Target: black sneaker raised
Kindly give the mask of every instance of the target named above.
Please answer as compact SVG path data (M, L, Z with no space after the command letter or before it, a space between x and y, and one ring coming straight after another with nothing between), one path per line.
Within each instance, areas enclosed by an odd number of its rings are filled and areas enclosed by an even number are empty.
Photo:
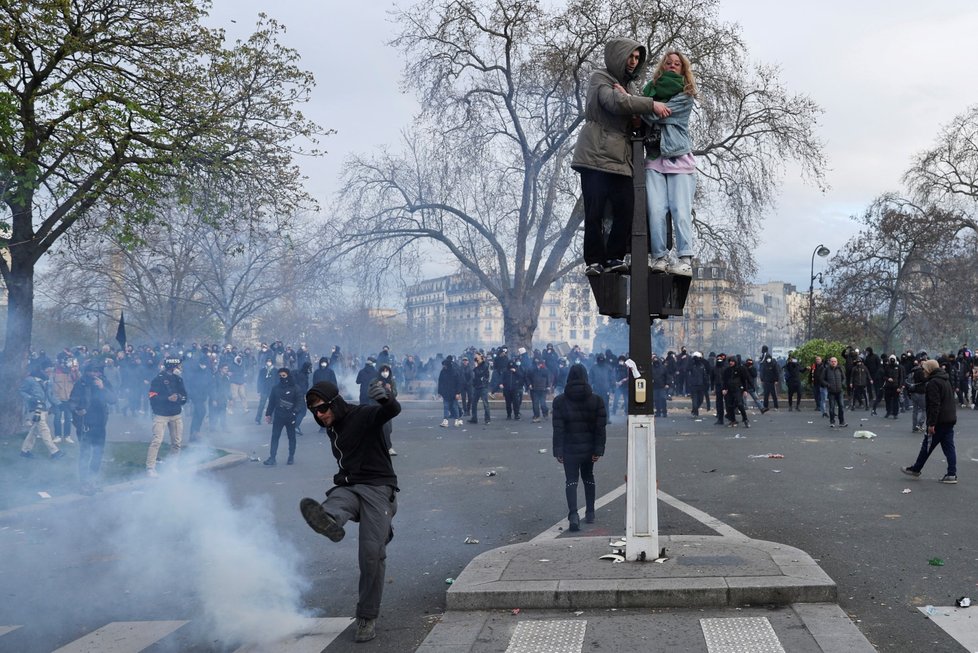
M611 259L605 262L604 269L605 272L620 273L628 272L628 267L622 259Z
M603 273L603 269L601 265L597 263L593 263L586 266L584 273L587 276L599 276Z
M915 471L910 467L902 467L901 470L904 473L915 478L919 477L921 473L919 471Z
M307 523L314 531L325 536L334 542L339 542L345 537L345 530L323 509L321 502L311 498L303 498L300 502L300 512Z

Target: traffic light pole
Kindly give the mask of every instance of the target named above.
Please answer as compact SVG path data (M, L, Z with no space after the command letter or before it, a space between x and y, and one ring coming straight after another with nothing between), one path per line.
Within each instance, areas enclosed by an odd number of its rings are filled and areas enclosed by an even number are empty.
M657 482L655 456L654 410L650 375L651 359L651 325L649 281L649 229L646 214L646 191L644 167L644 149L642 137L637 135L632 139L634 209L631 237L631 255L629 312L629 356L636 366L630 375L627 432L626 523L626 560L631 561L654 560L658 555Z

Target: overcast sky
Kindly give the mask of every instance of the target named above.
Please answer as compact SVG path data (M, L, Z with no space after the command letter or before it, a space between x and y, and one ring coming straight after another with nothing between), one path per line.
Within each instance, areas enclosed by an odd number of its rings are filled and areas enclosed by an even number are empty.
M901 190L900 178L914 153L931 145L940 127L978 101L978 45L978 4L972 0L934 0L912 3L905 0L822 0L816 3L772 3L768 0L731 0L721 3L721 18L738 23L754 60L780 66L788 91L811 95L824 110L817 132L826 145L829 190L823 193L801 180L793 169L788 171L777 207L765 217L760 243L755 246L760 282L782 280L807 290L812 250L823 243L834 252L856 231L849 217L860 212L880 193ZM400 133L417 109L417 101L397 90L402 68L399 53L387 45L395 32L386 12L396 4L388 2L333 0L213 0L212 24L226 28L230 37L245 35L261 10L288 26L285 42L300 51L303 66L314 73L318 84L306 113L318 123L339 132L323 141L328 153L323 159L303 161L310 192L328 207L346 155L398 146ZM818 259L815 272L824 269L825 261ZM397 7L411 6L412 2L397 2Z

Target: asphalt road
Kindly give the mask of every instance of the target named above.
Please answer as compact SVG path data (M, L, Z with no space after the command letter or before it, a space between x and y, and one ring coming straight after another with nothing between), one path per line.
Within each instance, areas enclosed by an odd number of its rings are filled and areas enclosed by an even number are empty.
M146 651L233 651L238 644L207 620L243 596L269 588L286 595L304 579L297 604L315 617L353 617L357 591L356 537L334 544L310 531L298 515L297 502L303 496L321 497L335 468L324 439L308 419L294 466L249 463L210 474L227 493L226 504L209 509L202 492L186 494L176 485L163 503L146 503L149 492L125 490L0 520L0 625L23 625L0 639L0 651L47 653L113 621L185 620L189 623ZM789 544L809 552L839 585L840 604L880 651L963 650L915 609L922 604L951 605L956 597L978 595L975 506L977 485L968 479L978 456L974 435L978 412L961 410L957 432L960 485L936 483L944 471L942 454L936 452L918 481L901 474L899 468L912 462L921 438L910 432L909 421L851 415L849 429L832 431L815 411L769 413L754 418L750 430L714 426L710 415L694 422L677 400L668 418L656 420L658 467L662 490L754 537ZM401 491L394 540L388 548L387 586L374 650L414 652L443 609L447 585L478 552L534 537L564 517L562 471L552 457L550 423L531 424L528 409L519 423L496 418L491 425L439 428L440 406L409 403L393 428ZM620 423L610 426L607 456L596 467L599 496L622 483L625 465L625 427ZM231 420L236 432L213 437L220 444L265 456L269 429L242 415ZM601 510L590 534L609 535L623 532L623 498ZM261 632L274 632L279 612L273 604L233 615ZM702 528L675 510L660 508L660 530L667 535ZM114 416L109 431L138 439L149 430L145 423L124 423ZM327 647L328 653L357 650L349 630ZM852 438L858 419L879 437L869 440ZM768 453L784 454L784 459L751 458ZM934 556L945 560L940 568L927 563ZM198 524L200 511L215 517Z

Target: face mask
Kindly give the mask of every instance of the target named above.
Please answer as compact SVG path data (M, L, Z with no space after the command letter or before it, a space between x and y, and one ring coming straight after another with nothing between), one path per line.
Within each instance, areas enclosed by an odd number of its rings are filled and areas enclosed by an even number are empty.
M323 362L324 363L320 363L320 366L321 368L325 368L329 365L327 363Z
M268 362L270 363L266 363L266 367L270 369L272 367L272 363Z
M182 374L182 370L179 368L177 368L173 370L173 374L177 376L179 376Z
M390 373L385 371L381 373L381 376L386 379L387 378L390 376Z
M288 383L288 379L286 378L280 378L280 384L283 385L287 385Z

